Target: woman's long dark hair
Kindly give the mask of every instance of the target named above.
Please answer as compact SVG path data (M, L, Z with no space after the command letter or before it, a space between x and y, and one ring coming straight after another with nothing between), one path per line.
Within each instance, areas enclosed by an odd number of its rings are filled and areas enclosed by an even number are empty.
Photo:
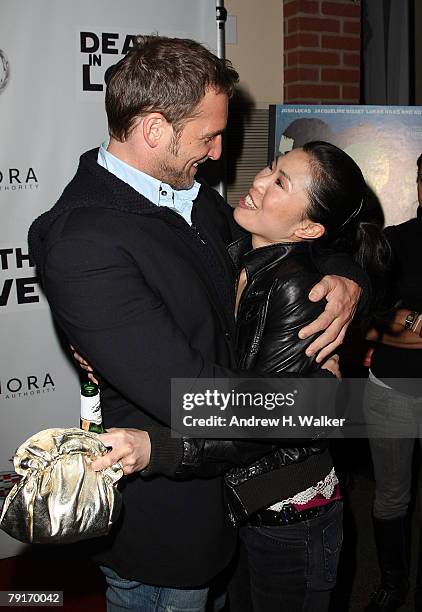
M383 298L383 289L385 285L385 276L391 257L391 249L380 227L363 220L367 195L367 187L361 170L351 157L341 149L327 142L321 141L312 141L303 145L303 149L310 157L312 180L308 189L309 203L305 215L312 221L323 224L325 231L324 236L318 241L321 246L349 253L368 275L372 286L372 310L378 310Z

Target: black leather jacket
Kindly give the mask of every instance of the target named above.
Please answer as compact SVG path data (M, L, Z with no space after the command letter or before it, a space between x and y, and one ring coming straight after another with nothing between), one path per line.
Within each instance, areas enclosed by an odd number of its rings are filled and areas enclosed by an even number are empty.
M239 239L229 247L229 253L238 271L245 267L247 278L247 284L241 297L238 308L236 326L236 345L239 368L243 370L255 369L267 373L275 373L288 372L306 375L318 369L313 358L309 358L304 352L314 338L303 340L298 339L298 332L303 326L312 321L324 310L325 301L314 303L308 299L309 290L323 277L313 264L311 246L306 242L273 245L253 250L247 250L250 244L250 239Z
M278 244L251 250L249 238L243 238L230 245L229 251L238 273L244 267L247 275L247 283L239 303L236 326L237 336L236 340L240 369L270 375L331 376L320 370L314 359L307 356L304 351L316 336L304 340L298 339L298 332L303 326L312 321L324 310L325 301L314 303L308 299L309 291L322 277L313 263L311 246L307 243ZM211 476L228 470L225 478L232 519L236 522L246 518L250 513L306 489L325 477L332 467L325 440L244 440L192 439L185 438L184 451L179 474L185 476L189 472L196 475ZM254 492L257 479L264 476L267 482L265 486L260 485L258 495ZM313 458L306 468L298 465Z

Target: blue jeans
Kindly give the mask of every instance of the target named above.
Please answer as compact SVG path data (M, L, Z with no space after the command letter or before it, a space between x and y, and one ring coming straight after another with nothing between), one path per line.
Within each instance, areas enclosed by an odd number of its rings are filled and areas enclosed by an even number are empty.
M107 607L107 612L119 612L131 610L138 612L205 612L209 587L190 590L155 586L145 584L122 578L112 569L102 566L101 569L105 576L108 586L106 593Z
M335 585L338 562L342 543L342 502L333 502L324 514L307 521L281 526L245 526L240 529L241 542L246 552L248 567L251 602L254 612L324 612L328 610L331 592ZM244 603L241 608L246 611L251 608ZM244 582L243 589L248 588Z

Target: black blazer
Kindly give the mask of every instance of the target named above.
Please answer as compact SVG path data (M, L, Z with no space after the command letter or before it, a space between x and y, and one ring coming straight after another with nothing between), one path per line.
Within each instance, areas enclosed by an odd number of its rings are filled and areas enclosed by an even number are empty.
M226 244L234 238L230 208L216 192L204 186L195 204L192 216L197 230L192 230L181 217L168 209L155 206L96 163L97 150L83 155L76 175L52 210L38 219L30 230L30 247L56 322L76 349L89 360L104 382L101 393L105 427L133 427L150 430L161 424L170 425L170 382L172 377L224 377L235 362L233 340L234 270L226 252ZM236 532L225 521L221 478L176 482L164 477L145 479L137 475L125 479L123 491L124 510L117 528L104 542L97 560L114 569L123 577L160 585L187 587L205 583L226 566L233 554ZM178 439L172 443L166 428L169 445L154 445L154 465L157 472L160 465L174 460L181 448Z

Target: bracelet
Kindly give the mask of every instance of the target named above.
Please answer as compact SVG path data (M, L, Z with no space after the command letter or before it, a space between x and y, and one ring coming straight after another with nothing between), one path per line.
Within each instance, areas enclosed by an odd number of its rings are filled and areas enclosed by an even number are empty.
M413 333L417 333L417 329L419 324L422 320L422 314L419 314L411 328L411 330Z
M419 315L420 314L415 311L412 311L407 315L405 319L404 324L405 329L410 330L412 327L415 320Z

